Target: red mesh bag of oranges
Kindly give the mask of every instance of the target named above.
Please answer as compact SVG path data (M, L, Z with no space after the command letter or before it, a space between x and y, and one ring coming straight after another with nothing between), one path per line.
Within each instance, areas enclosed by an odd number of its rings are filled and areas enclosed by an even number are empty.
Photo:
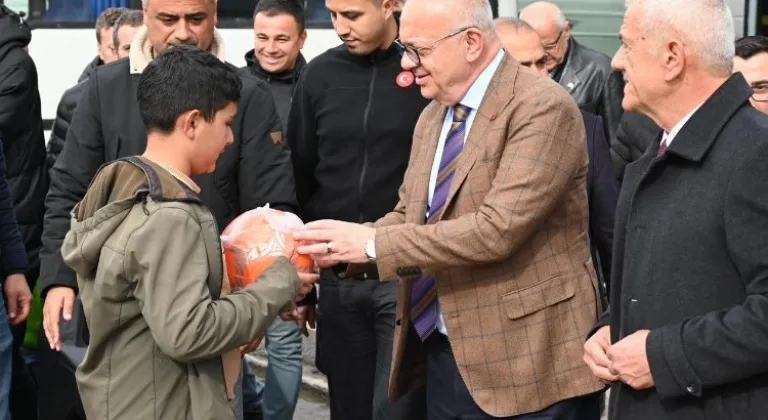
M297 253L298 242L293 239L291 232L303 226L303 222L294 214L265 207L261 207L242 214L232 221L222 233L222 244L230 286L234 290L244 287L253 282L278 258L282 256L289 258L299 272L313 272L313 262L309 256L303 255Z

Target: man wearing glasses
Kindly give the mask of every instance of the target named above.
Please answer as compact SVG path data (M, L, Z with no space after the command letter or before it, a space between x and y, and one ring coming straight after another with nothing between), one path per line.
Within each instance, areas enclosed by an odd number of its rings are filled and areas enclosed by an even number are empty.
M359 223L372 222L383 216L395 206L409 159L414 128L419 115L428 102L420 94L414 75L400 67L401 51L395 43L398 33L394 0L325 0L334 28L343 44L329 50L312 60L303 70L294 92L286 130L286 138L291 151L301 218L306 222L329 218ZM388 401L388 384L395 322L396 282L383 282L375 268L349 277L344 276L346 266L338 265L321 271L317 317L317 368L328 376L331 420L420 420L425 418L426 412L423 390L414 392L393 404Z
M747 36L736 41L734 64L734 72L741 72L752 88L753 94L750 100L753 106L764 113L768 113L768 37L762 36Z
M487 0L407 0L401 16L400 40L405 50L401 65L413 73L424 97L434 99L423 112L413 134L413 149L396 207L372 226L327 219L309 224L294 237L311 242L298 251L312 256L321 268L343 261L351 264L349 273L375 266L381 279L400 279L389 392L392 399L426 382L428 419L598 420L601 383L592 378L579 353L588 331L599 310L597 282L591 262L587 232L588 213L586 193L587 159L584 122L575 102L560 86L523 68L504 51L495 31L491 8Z
M542 39L542 45L547 55L545 67L552 78L567 90L582 109L602 117L606 133L611 141L615 138L618 125L623 113L621 103L623 96L623 80L620 74L611 70L609 57L577 42L571 35L572 26L558 6L550 2L541 1L530 4L521 11L520 18L532 26Z

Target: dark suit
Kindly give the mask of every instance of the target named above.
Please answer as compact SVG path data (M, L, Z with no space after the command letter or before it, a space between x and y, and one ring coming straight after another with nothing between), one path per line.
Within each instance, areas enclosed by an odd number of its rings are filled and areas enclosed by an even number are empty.
M587 146L589 161L587 179L587 189L589 209L589 232L592 256L596 271L599 273L603 297L607 298L607 288L605 284L610 280L615 212L619 191L619 185L614 175L607 138L604 132L601 117L582 110L586 130Z
M765 246L768 235L768 117L749 105L751 90L741 75L735 74L699 108L673 140L664 155L656 157L660 137L641 158L627 167L616 215L616 228L611 295L611 315L602 317L603 325L610 321L612 343L639 330L650 330L646 348L655 387L639 392L619 382L611 388L610 418L614 420L640 420L765 419L768 414L768 253Z

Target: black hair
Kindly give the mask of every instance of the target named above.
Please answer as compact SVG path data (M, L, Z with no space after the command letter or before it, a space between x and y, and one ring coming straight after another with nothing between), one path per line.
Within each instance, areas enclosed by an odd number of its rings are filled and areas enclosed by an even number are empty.
M303 32L305 28L305 12L303 7L299 0L260 0L256 5L253 16L255 17L257 14L262 13L269 17L280 15L287 15L292 16L298 25L299 33Z
M209 52L192 46L178 45L167 49L153 60L142 73L139 79L137 90L137 99L141 117L148 131L169 134L173 131L177 120L183 113L193 110L199 110L205 120L211 122L217 113L230 103L239 101L242 83L234 67L228 65Z
M113 34L113 46L116 50L120 46L119 39L119 29L124 26L138 27L143 24L143 12L140 10L126 10L117 20L114 25Z
M768 53L768 37L764 36L746 36L737 40L735 46L735 55L743 59L748 59L760 53Z

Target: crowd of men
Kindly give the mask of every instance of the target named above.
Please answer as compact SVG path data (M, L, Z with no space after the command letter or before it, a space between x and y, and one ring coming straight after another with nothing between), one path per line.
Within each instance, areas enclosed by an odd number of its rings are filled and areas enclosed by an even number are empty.
M317 326L317 367L328 378L331 419L600 419L605 391L610 388L609 419L761 418L767 410L768 258L763 241L768 229L768 202L762 188L768 177L768 37L734 38L733 18L724 0L630 0L620 32L621 46L613 59L578 42L569 19L553 2L532 2L515 18L493 18L488 0L325 0L341 44L308 61L300 54L307 36L304 10L299 0L259 0L253 15L254 49L245 53L246 68L228 65L216 26L216 0L143 0L143 10L107 9L96 23L97 56L61 98L46 152L35 66L25 49L32 34L20 16L0 4L0 183L0 397L0 419L292 419L302 381L301 337ZM238 214L265 205L298 214L308 225L295 234L320 271L299 275L282 261L242 291L226 288L217 236ZM24 349L25 324L36 285L44 302L39 351ZM264 343L269 358L266 380L259 383L241 356Z

